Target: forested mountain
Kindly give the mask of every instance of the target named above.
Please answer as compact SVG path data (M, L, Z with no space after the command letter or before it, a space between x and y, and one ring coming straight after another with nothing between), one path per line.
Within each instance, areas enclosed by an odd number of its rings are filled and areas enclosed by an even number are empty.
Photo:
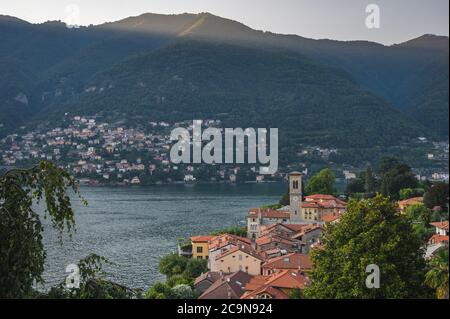
M196 117L220 118L229 126L279 127L286 143L300 142L338 146L366 147L394 145L422 135L440 139L448 137L448 38L426 35L398 45L388 46L362 41L312 40L293 35L282 35L253 30L240 23L204 13L200 14L165 15L147 14L101 25L69 29L60 22L33 24L11 17L0 15L0 135L13 131L20 125L30 122L36 123L45 118L58 118L65 112L101 113L110 117L141 117L148 121L155 119L192 119Z

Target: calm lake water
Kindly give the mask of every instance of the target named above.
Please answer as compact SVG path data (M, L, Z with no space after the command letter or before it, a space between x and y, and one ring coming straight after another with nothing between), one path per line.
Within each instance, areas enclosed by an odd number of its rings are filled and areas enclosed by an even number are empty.
M164 278L158 271L158 262L160 257L176 250L177 238L201 234L205 234L230 226L245 226L247 209L269 203L276 203L287 188L287 184L275 183L265 183L263 184L242 184L236 185L224 184L178 185L121 188L105 187L81 187L81 195L90 203L86 208L75 198L73 203L76 223L76 230L71 239L64 235L62 246L58 241L57 233L49 227L49 220L45 221L44 243L47 250L46 268L44 276L47 288L65 279L65 269L68 264L75 263L92 252L106 257L117 265L106 268L112 279L133 288L147 288L155 282Z

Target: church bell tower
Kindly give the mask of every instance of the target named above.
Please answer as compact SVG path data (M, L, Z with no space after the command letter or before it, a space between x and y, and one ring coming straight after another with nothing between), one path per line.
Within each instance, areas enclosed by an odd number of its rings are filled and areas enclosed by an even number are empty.
M298 172L290 172L289 175L289 182L290 186L289 187L290 209L290 223L299 223L303 221L301 212L302 208L302 173Z

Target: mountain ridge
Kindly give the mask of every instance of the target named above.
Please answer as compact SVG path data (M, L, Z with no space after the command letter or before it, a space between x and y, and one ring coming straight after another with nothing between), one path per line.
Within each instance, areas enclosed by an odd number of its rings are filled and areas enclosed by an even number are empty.
M23 64L24 69L28 69L31 77L37 79L35 85L21 77L14 80L14 74L8 73L11 81L28 93L32 110L46 110L51 114L59 112L61 103L76 105L90 83L111 70L117 65L122 66L135 57L156 54L174 45L183 45L187 53L192 54L189 44L202 43L204 55L198 55L199 61L209 56L208 49L214 51L216 46L224 45L224 49L248 55L248 50L261 53L266 61L260 68L273 68L273 72L278 72L269 57L284 67L289 55L295 55L301 60L309 59L322 66L321 70L331 70L347 74L345 88L353 87L350 82L358 83L361 99L367 92L385 102L379 103L393 106L401 112L390 113L399 124L403 118L413 126L401 124L413 131L415 135L423 134L431 137L448 138L448 71L448 37L425 35L391 46L368 41L341 41L325 39L317 40L305 38L297 35L285 35L255 30L239 22L206 13L196 14L165 15L147 13L138 16L92 26L68 29L60 22L33 24L9 17L0 16L0 32L4 40L0 45L0 60L12 56ZM0 114L0 121L14 124L3 128L3 134L13 130L22 122L6 118L8 114ZM12 92L0 96L0 105L10 105L10 98L20 93L12 87ZM326 99L317 95L312 96L304 91L298 99ZM298 94L295 87L291 87L292 92L284 92L283 99ZM302 80L287 72L280 74L296 82ZM236 72L235 83L242 83L243 74ZM148 92L154 92L161 84L153 83L154 87L147 87ZM317 110L326 112L325 103L317 105ZM33 116L25 118L24 123L43 112L38 112ZM213 64L215 69L223 71L220 65ZM253 68L250 72L259 73L258 68ZM321 85L316 83L311 92ZM220 93L233 95L233 91ZM259 100L255 95L252 104ZM230 62L223 59L224 66ZM164 63L179 63L173 60ZM304 78L313 78L303 73ZM285 87L289 87L289 82L285 82ZM404 130L405 135L412 136Z

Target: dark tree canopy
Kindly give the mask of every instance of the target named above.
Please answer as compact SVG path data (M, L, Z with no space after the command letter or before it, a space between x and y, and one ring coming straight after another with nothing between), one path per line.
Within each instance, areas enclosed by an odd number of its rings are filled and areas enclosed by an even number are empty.
M67 172L48 161L43 161L31 169L16 169L6 172L0 179L0 298L17 298L26 297L33 293L33 284L43 282L42 276L46 254L42 241L42 235L43 227L41 223L41 216L33 209L33 205L42 202L45 206L45 215L50 217L53 226L61 233L64 229L71 230L74 224L74 216L67 190L71 189L76 193L78 189L75 181Z
M324 245L324 250L314 250L312 256L314 267L311 275L312 285L306 291L308 297L314 298L408 298L423 297L426 290L423 286L425 270L425 262L423 258L422 240L413 230L410 220L398 214L396 206L388 198L378 195L374 198L359 201L351 200L348 206L347 213L343 215L339 223L332 225L328 225L323 239ZM381 272L379 289L370 289L366 287L366 267L371 264L377 264Z
M449 199L449 184L442 182L438 182L434 184L433 184L424 195L424 204L429 208L433 208L436 206L438 206L444 209L448 206Z
M335 191L335 185L336 179L335 175L331 169L325 168L312 177L311 177L306 186L305 190L308 195L317 194L328 194L332 195Z

